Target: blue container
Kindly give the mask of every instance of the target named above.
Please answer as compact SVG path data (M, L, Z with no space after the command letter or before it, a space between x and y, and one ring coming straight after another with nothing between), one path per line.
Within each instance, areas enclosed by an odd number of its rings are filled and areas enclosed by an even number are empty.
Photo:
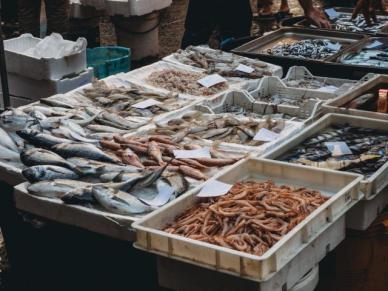
M105 47L98 47L90 49L87 49L87 61L88 67L94 67L94 76L99 79L100 79L119 73L124 72L128 72L130 69L130 60L131 52L129 48L122 47L116 46L109 46Z

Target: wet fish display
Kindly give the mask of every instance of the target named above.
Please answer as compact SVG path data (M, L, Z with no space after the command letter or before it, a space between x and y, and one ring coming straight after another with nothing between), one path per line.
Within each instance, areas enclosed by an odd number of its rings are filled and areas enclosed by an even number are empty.
M260 120L256 120L251 118L238 118L231 114L204 114L198 111L190 111L183 114L180 118L170 119L165 125L159 124L157 128L151 131L152 134L163 134L171 137L173 141L179 141L185 138L190 139L203 139L224 142L255 146L261 145L266 142L253 139L259 130L265 128L279 134L285 127L285 121L281 119L274 119L268 118Z
M377 22L374 22L369 26L366 22L363 16L359 15L352 19L352 15L347 13L338 13L337 19L332 20L332 25L331 29L341 31L353 32L364 33L369 33L374 34L379 32L386 24L388 20L388 16L381 15L377 16Z
M165 94L149 90L128 82L127 86L113 86L101 81L94 81L91 88L87 88L83 90L83 94L92 100L97 107L108 108L111 112L116 113L123 117L132 116L147 117L151 117L178 109L188 104L187 100L180 99L176 93L167 93ZM152 103L144 108L137 106L137 104L142 104L150 99L157 101Z
M242 57L229 53L218 50L214 50L197 46L190 46L183 50L178 50L173 56L181 63L203 69L205 69L208 74L212 74L216 73L224 77L231 77L251 79L256 79L265 76L271 76L272 73L267 64L263 62ZM236 70L241 64L252 68L252 72Z
M178 139L174 136L149 132L144 135L123 137L116 136L113 141L105 142L100 145L106 148L115 151L121 158L123 164L141 169L150 169L155 170L166 167L165 174L166 180L170 178L176 183L182 185L178 188L186 188L184 180L178 178L177 174L189 178L196 180L207 180L209 175L219 168L233 164L245 156L242 154L234 154L230 152L224 152L213 146L209 151L210 157L190 158L175 158L174 150L190 150L201 149L204 147L193 141L184 141L184 135ZM118 176L124 171L111 169L113 173L104 176L105 180L116 174L116 179L126 179L125 175ZM127 176L128 180L134 177L131 175ZM76 162L75 164L81 165Z
M225 82L219 83L209 88L202 86L197 81L207 76L205 73L192 72L180 70L168 69L163 69L165 70L156 71L150 74L146 82L153 86L165 89L171 92L181 93L186 94L197 96L210 96L219 93L228 89L228 84Z
M382 166L388 161L388 132L367 128L356 127L345 124L346 125L336 125L328 128L316 135L306 140L300 145L279 158L279 160L321 168L326 168L335 170L346 171L362 174L368 177L372 175ZM351 152L341 150L337 153L333 154L327 145L326 142L344 142Z
M290 57L303 58L318 60L322 60L327 58L335 54L341 49L342 45L338 43L333 43L329 40L325 39L306 39L290 43L277 45L269 49L264 52L270 55Z
M278 108L276 104L272 104L268 106L265 106L261 113L254 112L251 108L244 107L237 105L233 104L235 105L225 105L223 109L223 112L228 113L232 113L233 115L240 116L244 116L249 118L260 119L269 119L278 120L276 119L285 120L301 121L304 119L302 119L297 116L293 116L283 113L278 112ZM266 113L267 111L270 112L275 112L273 113Z
M198 203L180 215L169 225L163 228L164 231L170 233L232 249L260 256L266 252L285 235L328 199L318 191L305 188L298 188L285 185L278 185L271 181L262 182L254 181L242 181L235 184L227 194L223 196L199 201Z
M370 66L384 68L388 68L388 44L371 42L366 44L363 48L357 51L353 51L343 54L339 59L340 62L344 64L359 65L366 66Z

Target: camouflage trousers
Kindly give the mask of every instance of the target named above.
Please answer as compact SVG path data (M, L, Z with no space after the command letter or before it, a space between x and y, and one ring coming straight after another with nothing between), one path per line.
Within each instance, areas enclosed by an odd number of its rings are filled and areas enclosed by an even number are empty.
M69 11L70 7L69 0L44 0L45 6L46 15L47 23L47 35L53 32L57 32L63 34L67 34L69 27ZM19 13L18 15L20 27L22 33L30 33L35 36L39 36L40 32L41 2L43 0L18 0Z

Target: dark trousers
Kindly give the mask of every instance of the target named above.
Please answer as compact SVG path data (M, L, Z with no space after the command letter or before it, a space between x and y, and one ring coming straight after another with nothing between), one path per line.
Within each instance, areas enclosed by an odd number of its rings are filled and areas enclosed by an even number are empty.
M216 28L220 33L222 38L224 39L232 37L237 38L248 36L250 35L252 20L252 12L249 0L190 0L185 23L185 32L183 37L181 46L184 48L190 45L197 45L207 43L212 33Z
M70 8L69 0L44 0L45 4L46 13L47 21L47 33L57 32L63 34L68 32L69 18L69 6ZM30 33L35 36L39 36L40 32L40 20L41 4L41 0L18 0L20 29L24 33Z
M17 10L18 12L17 5L17 1L13 0L1 0L1 17L2 21L7 22L16 22L17 20Z

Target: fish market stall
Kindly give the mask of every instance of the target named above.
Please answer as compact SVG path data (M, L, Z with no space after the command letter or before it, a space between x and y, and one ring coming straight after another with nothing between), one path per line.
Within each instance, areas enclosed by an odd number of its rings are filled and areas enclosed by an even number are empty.
M377 75L355 90L351 92L342 95L324 104L324 109L329 112L331 112L347 114L363 116L371 118L388 120L388 98L387 94L388 86L388 75Z
M386 121L357 116L344 115L340 114L327 114L315 123L308 127L284 144L268 153L263 156L265 158L274 159L291 163L305 165L316 168L323 168L362 174L364 178L361 183L361 189L365 196L365 200L369 207L366 207L362 210L372 215L367 216L359 213L359 218L368 217L369 221L354 221L349 225L356 229L365 229L376 218L378 213L377 209L383 209L387 204L376 205L374 200L385 194L383 190L388 184L387 174L388 170L386 147L388 135L388 122ZM386 199L379 199L380 203L385 203Z
M223 171L200 187L178 199L173 203L134 224L137 234L136 247L171 259L228 274L238 281L248 281L261 290L282 290L283 286L292 286L322 259L326 252L337 245L344 238L344 213L361 198L357 188L362 178L358 175L316 169L312 170L305 167L265 160L249 159L238 163L233 168ZM317 199L313 206L304 208L307 212L300 218L295 217L295 222L288 225L275 222L275 217L283 217L285 209L281 210L268 199L264 205L257 208L251 204L260 199L254 197L267 189L275 195L281 188L290 195L300 196L297 200L299 204L305 190ZM166 287L179 286L173 289L203 290L196 284L188 287L183 280L177 279L170 283L164 280ZM261 226L269 232L248 231L248 228L261 229ZM279 211L278 215L273 216L265 211ZM201 270L195 280L201 281ZM238 225L231 224L235 219L239 221ZM261 211L252 213L252 207ZM232 286L222 290L234 290ZM309 252L312 257L305 257ZM250 240L258 242L253 245Z
M234 54L211 49L207 47L191 46L184 50L180 50L162 59L165 61L177 64L182 64L197 68L204 69L209 74L218 74L233 82L241 83L240 88L248 90L257 87L259 80L264 76L275 76L282 77L283 73L282 67L267 63L239 56Z

